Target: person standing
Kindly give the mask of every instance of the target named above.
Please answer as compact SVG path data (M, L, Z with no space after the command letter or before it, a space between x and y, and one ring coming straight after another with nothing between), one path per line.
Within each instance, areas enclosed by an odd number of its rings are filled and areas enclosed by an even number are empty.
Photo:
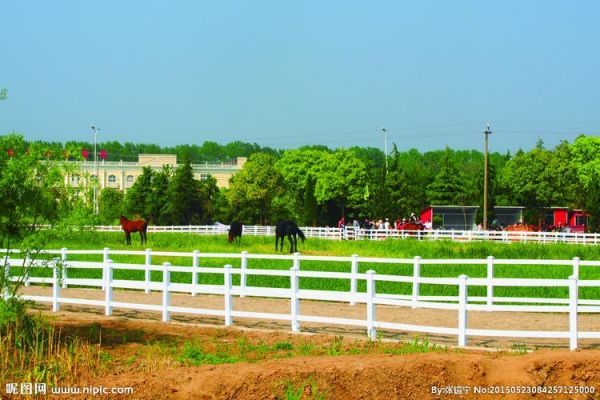
M346 229L345 218L343 217L342 216L338 222L337 227L340 231L340 237L342 240L347 238L346 231L345 227Z
M359 221L355 218L354 220L353 218L353 224L352 222L354 237L355 239L359 239L361 234L360 229L360 225Z

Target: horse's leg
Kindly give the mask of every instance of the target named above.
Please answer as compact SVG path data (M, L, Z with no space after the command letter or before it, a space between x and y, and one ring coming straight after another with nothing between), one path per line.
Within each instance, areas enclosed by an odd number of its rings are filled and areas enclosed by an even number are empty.
M131 234L128 230L125 234L126 238L126 243L127 245L131 245Z
M288 234L287 236L290 243L290 253L293 253L293 238L291 234Z
M294 252L295 252L299 251L297 249L297 235L295 234L292 235L294 242Z

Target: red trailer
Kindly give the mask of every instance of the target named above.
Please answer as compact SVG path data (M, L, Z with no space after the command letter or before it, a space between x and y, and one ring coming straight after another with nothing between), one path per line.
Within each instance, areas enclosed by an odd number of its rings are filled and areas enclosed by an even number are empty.
M571 210L567 207L552 207L551 212L546 215L546 225L553 230L567 230L571 232L578 233L585 232L587 227L589 214L585 211L579 209Z

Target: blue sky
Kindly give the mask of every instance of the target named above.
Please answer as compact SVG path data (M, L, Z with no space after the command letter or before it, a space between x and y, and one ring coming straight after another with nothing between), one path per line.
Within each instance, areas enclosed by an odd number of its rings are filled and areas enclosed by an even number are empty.
M223 143L238 140L285 148L320 143L332 147L358 145L384 148L381 127L387 127L389 143L396 142L401 150L413 147L423 151L445 147L482 149L485 124L490 121L494 133L490 139L490 149L501 151L531 148L540 137L550 148L563 139L571 141L579 134L600 135L600 3L592 1L368 1L239 1L219 2L197 1L3 1L0 5L0 88L8 88L8 99L0 103L0 133L19 131L28 139L59 140L93 140L90 124L101 127L101 139L173 145L211 140Z

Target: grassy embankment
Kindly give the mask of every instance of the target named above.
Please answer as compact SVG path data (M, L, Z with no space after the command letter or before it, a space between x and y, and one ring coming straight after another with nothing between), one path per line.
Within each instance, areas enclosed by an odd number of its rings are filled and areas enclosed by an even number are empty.
M600 247L565 244L553 244L427 241L389 239L384 241L336 241L311 238L299 246L300 253L308 255L345 256L356 254L365 257L410 258L417 256L429 259L483 259L491 255L499 259L558 259L567 260L577 257L583 260L600 260ZM148 245L142 247L134 236L133 246L124 246L123 233L93 232L83 232L73 236L72 240L50 243L48 248L89 249L100 249L107 247L114 249L143 250L147 247L154 250L171 251L189 251L196 250L207 253L238 253L245 249L250 253L275 254L273 238L244 236L242 246L228 244L224 235L209 236L175 233L163 233L149 234ZM495 277L565 279L572 274L572 266L550 266L496 265ZM430 277L457 277L462 274L472 277L486 277L486 265L422 265L420 275ZM545 288L541 287L503 288L495 288L495 296L564 297L568 295L568 288ZM301 278L300 287L307 289L337 290L348 291L350 285L348 280ZM412 264L387 264L359 263L359 273L372 269L381 274L412 275ZM302 261L301 270L350 271L350 262L332 262ZM289 279L283 277L248 276L248 286L289 287ZM291 268L291 261L281 260L251 260L247 263L249 268L287 269ZM411 294L411 284L377 282L377 292ZM457 295L457 288L453 286L422 285L419 292L423 295ZM239 258L201 258L201 267L221 267L227 263L239 268ZM174 265L191 266L192 258L155 256L152 263L159 265L166 261ZM600 279L600 268L582 266L580 270L580 279ZM114 275L115 279L143 279L143 271L116 271ZM69 277L84 277L101 278L101 270L77 270L70 272ZM202 284L222 284L224 278L216 274L203 274L198 281ZM145 257L110 255L114 262L143 263ZM580 288L580 298L600 298L600 288ZM69 259L78 260L101 261L102 255L72 255ZM171 279L175 282L191 282L191 275L186 273L173 273ZM485 287L471 287L468 295L476 296L485 294ZM158 281L162 279L161 273L153 272L152 279ZM364 281L359 281L358 291L365 291ZM49 275L51 271L41 270L35 273ZM234 285L240 278L234 274ZM289 249L287 242L284 250Z

